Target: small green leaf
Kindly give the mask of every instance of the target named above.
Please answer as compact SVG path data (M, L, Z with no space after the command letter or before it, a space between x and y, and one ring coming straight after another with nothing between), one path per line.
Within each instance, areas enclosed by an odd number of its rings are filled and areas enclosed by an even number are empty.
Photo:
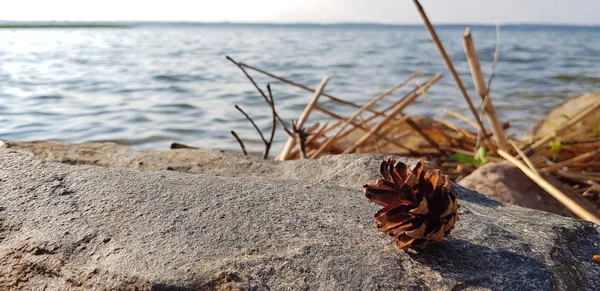
M572 119L566 114L563 114L560 116L566 119L569 120Z
M478 168L479 168L488 162L487 157L487 152L485 148L484 147L480 147L477 151L474 157L474 165Z
M562 143L559 141L556 141L552 142L550 146L552 150L554 153L558 153L561 149L562 147Z
M461 163L473 163L474 165L475 161L474 158L468 155L460 153L456 153L450 158L454 161Z
M486 149L484 147L480 147L477 151L474 156L467 155L467 154L460 153L456 153L450 158L454 161L461 163L468 163L472 164L477 168L478 168L482 166L488 162Z

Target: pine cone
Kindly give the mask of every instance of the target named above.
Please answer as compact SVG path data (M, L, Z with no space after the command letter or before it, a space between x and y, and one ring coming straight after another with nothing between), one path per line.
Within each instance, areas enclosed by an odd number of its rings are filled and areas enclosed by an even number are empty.
M439 170L429 171L425 168L424 161L420 160L411 171L407 165L392 158L382 161L380 171L384 179L379 179L373 184L363 185L365 195L368 200L385 207L374 214L376 229L397 239L397 246L404 250L411 248L424 248L431 242L439 242L449 234L458 218L457 210L459 206L447 176L442 174Z

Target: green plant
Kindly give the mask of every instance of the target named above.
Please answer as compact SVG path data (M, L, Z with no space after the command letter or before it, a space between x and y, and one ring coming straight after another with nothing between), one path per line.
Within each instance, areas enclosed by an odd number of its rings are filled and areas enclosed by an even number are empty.
M558 140L554 140L550 145L550 147L553 153L553 161L556 161L557 159L557 155L560 151L562 148L562 143Z
M479 168L488 162L486 149L484 147L480 147L476 152L474 156L466 155L468 154L458 153L454 154L451 158L453 160L460 163L469 163L473 164L476 168Z

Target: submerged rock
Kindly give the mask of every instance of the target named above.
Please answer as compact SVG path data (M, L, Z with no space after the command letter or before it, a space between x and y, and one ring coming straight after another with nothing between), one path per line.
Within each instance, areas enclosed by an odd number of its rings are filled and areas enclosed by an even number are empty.
M398 251L392 240L377 233L373 225L373 214L379 207L366 201L363 195L361 185L378 177L378 166L384 155L341 155L310 161L273 162L241 157L220 156L212 151L204 170L212 165L228 177L211 174L192 175L171 171L147 171L89 166L75 166L50 162L23 151L0 148L0 289L22 288L30 290L109 289L196 290L289 290L465 289L478 290L595 290L600 284L600 264L592 262L592 255L600 253L600 226L590 223L501 203L459 186L454 187L460 199L460 219L451 235L441 243L418 253ZM189 156L208 154L201 151L189 151ZM238 161L221 168L229 159Z

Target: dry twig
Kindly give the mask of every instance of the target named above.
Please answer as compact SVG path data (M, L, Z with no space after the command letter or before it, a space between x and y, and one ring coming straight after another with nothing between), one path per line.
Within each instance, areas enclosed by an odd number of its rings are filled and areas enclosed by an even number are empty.
M261 131L251 117L237 105L235 105L235 108L243 114L248 121L250 121L250 122L259 134L260 137L263 142L263 143L267 144L268 142L264 137L263 133Z
M503 128L491 99L489 96L489 92L486 86L480 64L474 45L469 28L467 28L463 36L463 43L465 52L471 72L474 84L477 91L482 100L482 110L486 115L492 131L494 139L498 147L505 150L509 149L509 144L504 132Z
M226 55L226 58L236 65L244 74L250 81L259 92L263 98L268 104L269 102L270 104L269 99L267 96L260 88L254 80L247 72L242 65L234 60L230 57ZM292 134L290 132L286 127L285 124L276 112L276 117L277 119L284 128L288 134Z
M559 190L542 177L536 174L532 171L524 164L516 159L506 152L502 150L498 150L498 154L515 165L533 181L537 184L548 193L554 197L566 207L582 219L600 224L600 219L595 215L584 208L578 203Z
M301 156L304 160L305 159L307 158L306 151L306 139L309 135L305 129L301 127L300 123L293 120L292 121L292 125L296 138L295 138L297 142L300 149Z
M235 63L239 65L263 74L270 77L282 82L302 89L314 93L316 90L294 82L284 78L278 76L271 73L249 65L244 63ZM321 95L330 99L335 102L356 108L360 108L362 106L344 100L326 93L322 93ZM377 111L369 109L368 111L379 115L381 113Z
M393 103L383 110L383 112L387 112L391 110L398 113L405 109L409 105L417 99L422 93L422 92L427 90L443 76L441 74L437 74L429 79L425 84L421 86L416 88L410 92L405 95L397 101ZM330 138L315 152L310 156L311 159L316 158L320 154L331 144L333 144L348 135L354 129L350 129L343 133L340 131L336 134L337 138ZM366 126L368 122L369 122L379 116L374 115L357 124L360 126ZM391 116L387 114L384 119L385 120ZM362 144L367 140L366 139L359 143ZM353 152L357 149L355 148L350 152ZM372 133L367 136L371 136L375 133ZM394 113L391 113L393 118Z
M324 77L318 87L311 99L305 108L297 122L297 127L302 128L305 122L312 111L323 91L328 81L328 77ZM285 145L283 150L276 159L282 161L287 159L287 157L295 142L295 135L290 137L289 137Z
M418 0L413 0L413 1L417 8L419 13L423 20L425 26L430 34L432 40L437 47L446 65L454 79L460 91L468 105L469 109L475 118L475 119L480 130L485 137L486 131L468 94L450 59L445 50L434 28L430 22L423 8Z
M547 143L559 133L567 129L571 126L578 122L597 109L600 108L600 100L589 107L581 111L576 115L572 118L565 122L559 125L555 131L549 133L545 136L530 146L528 150L525 151L526 154L530 154L534 150Z
M238 142L242 150L244 155L247 156L248 156L248 154L246 150L245 146L243 142L239 137L234 130L231 130L231 133Z
M585 153L565 161L553 164L547 167L542 168L541 171L544 172L552 172L554 171L578 162L584 161L591 158L596 157L600 157L600 149L596 149L596 150L589 152Z

